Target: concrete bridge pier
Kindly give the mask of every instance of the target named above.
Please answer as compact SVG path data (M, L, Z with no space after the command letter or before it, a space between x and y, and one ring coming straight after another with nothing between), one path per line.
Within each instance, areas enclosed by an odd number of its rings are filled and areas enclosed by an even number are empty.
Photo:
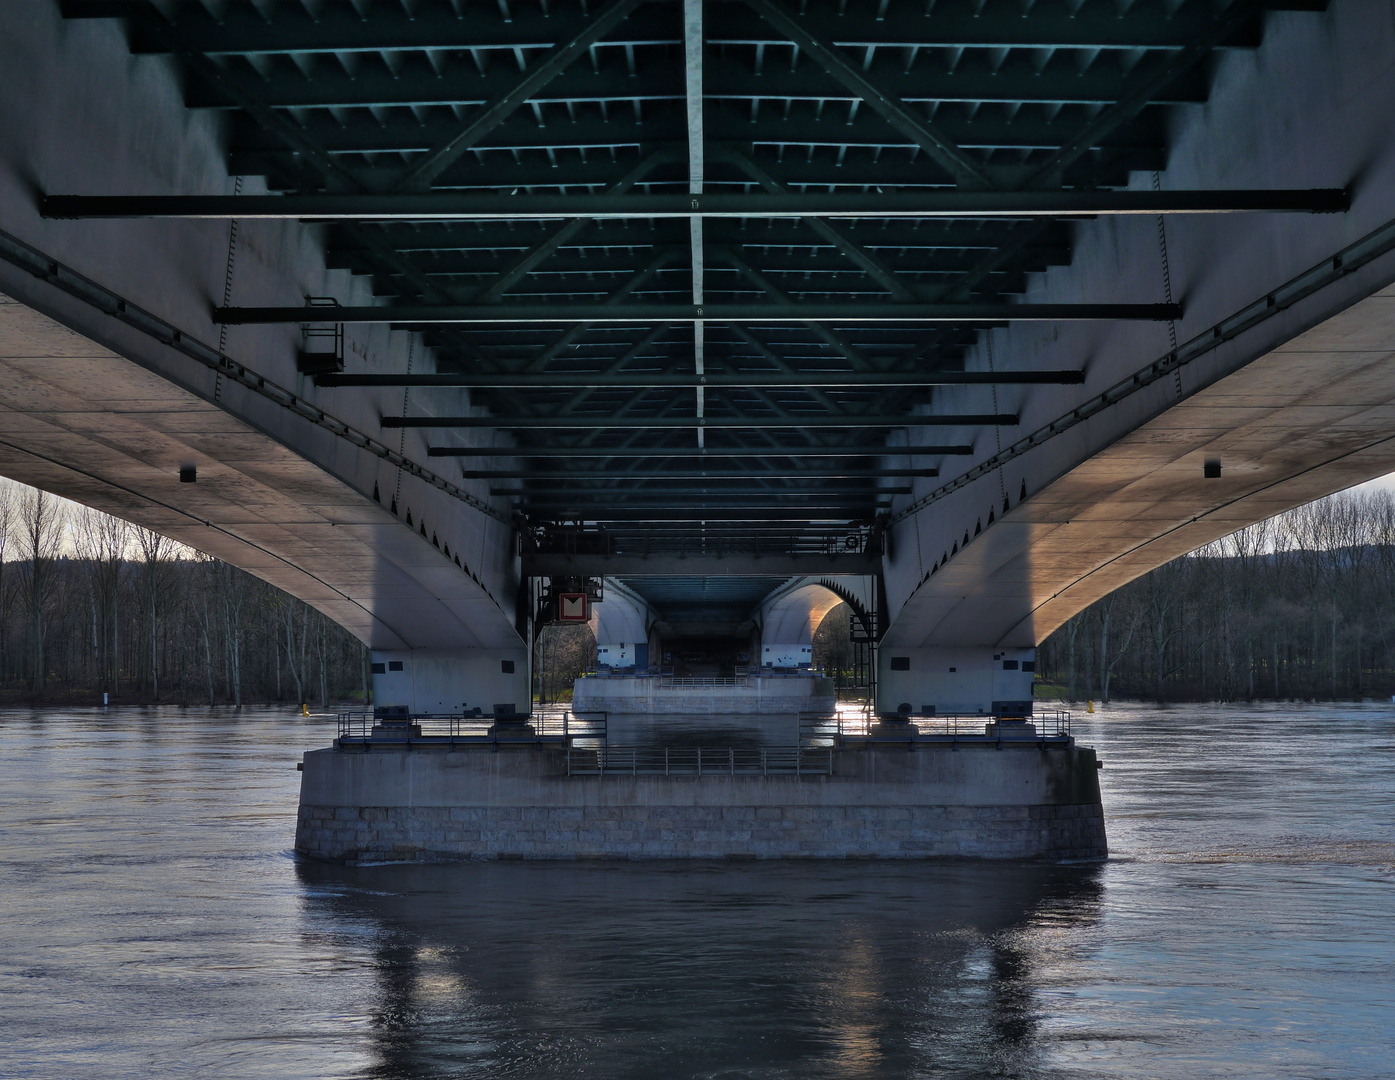
M632 666L642 670L659 661L651 637L656 615L643 598L614 579L607 578L604 583L603 600L594 604L591 625L597 644L597 662L600 666L620 668Z
M374 649L371 654L374 709L382 710L406 708L408 714L466 714L477 708L484 714L507 715L531 712L529 655L521 641L517 647L478 649Z
M885 716L913 716L978 715L1008 717L1029 717L1033 711L1033 688L1036 649L983 646L909 648L883 645L878 652L878 714Z
M844 601L842 597L814 579L798 578L771 593L761 604L757 618L761 640L759 664L762 668L796 668L812 665L812 636L828 612ZM861 579L854 578L849 581L857 585Z

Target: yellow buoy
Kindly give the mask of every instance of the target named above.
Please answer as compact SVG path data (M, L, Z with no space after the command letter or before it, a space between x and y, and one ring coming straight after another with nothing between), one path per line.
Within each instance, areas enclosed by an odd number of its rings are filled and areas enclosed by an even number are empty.
M308 704L302 703L302 716L309 717ZM1090 711L1093 711L1092 707Z
M1093 701L1091 698L1088 702L1087 712L1091 714L1095 712Z

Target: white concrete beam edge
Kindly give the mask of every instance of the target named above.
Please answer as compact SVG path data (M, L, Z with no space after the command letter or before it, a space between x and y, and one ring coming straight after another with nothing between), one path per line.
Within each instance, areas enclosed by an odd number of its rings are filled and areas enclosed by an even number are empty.
M685 85L689 167L689 195L702 195L704 176L703 101L703 0L684 0ZM703 217L697 213L689 217L692 260L692 294L694 306L702 312L704 290ZM695 375L702 376L705 372L704 347L704 322L701 318L694 320L694 355ZM704 448L704 390L700 385L696 389L697 447Z

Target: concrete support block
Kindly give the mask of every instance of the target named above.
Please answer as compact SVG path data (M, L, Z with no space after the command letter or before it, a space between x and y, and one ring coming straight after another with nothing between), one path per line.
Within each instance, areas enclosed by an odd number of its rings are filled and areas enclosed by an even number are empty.
M297 827L296 850L309 857L336 861L465 858L939 858L1099 858L1107 852L1093 751L1077 749L1047 753L1025 748L1011 751L846 752L838 755L833 776L806 779L729 776L705 778L565 777L545 753L359 754L323 751L308 754Z

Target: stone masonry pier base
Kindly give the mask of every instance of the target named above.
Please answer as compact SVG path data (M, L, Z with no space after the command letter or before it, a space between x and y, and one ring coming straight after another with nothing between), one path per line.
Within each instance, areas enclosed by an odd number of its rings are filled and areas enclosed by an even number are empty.
M833 775L567 776L565 751L523 749L316 751L306 753L295 850L314 859L348 862L517 858L555 859L790 858L1103 858L1107 853L1094 750L1080 746L1041 748L1034 743L995 750L992 746L838 750L833 755Z

